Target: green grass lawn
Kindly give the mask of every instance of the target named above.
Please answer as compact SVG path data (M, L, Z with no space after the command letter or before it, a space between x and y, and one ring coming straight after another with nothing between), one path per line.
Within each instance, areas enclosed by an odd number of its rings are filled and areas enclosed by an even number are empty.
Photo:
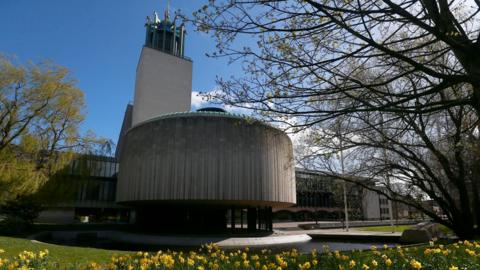
M361 227L357 228L357 229L365 231L384 232L391 232L392 230L391 226L371 226L369 227ZM398 226L394 226L394 232L402 232L405 230L410 229L410 228L415 225L396 225ZM452 234L452 231L448 228L442 225L439 225L439 229L446 235Z
M37 252L41 250L48 249L50 253L49 258L49 262L57 262L64 267L71 265L88 263L89 262L94 261L102 264L110 261L111 256L114 254L125 254L129 252L115 251L91 248L73 247L61 246L57 245L34 242L26 239L0 236L0 249L2 249L6 252L0 255L0 257L10 259L17 255L24 250Z
M392 227L390 226L373 226L369 227L362 227L356 228L363 231L386 232L390 232L392 231ZM403 232L403 231L412 227L412 225L398 225L393 227L395 232Z

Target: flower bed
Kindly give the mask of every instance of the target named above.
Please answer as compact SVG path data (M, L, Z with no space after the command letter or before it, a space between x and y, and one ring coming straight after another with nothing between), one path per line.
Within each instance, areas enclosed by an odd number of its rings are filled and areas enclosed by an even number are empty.
M436 244L432 242L428 246L416 247L372 247L370 251L356 251L348 252L330 251L327 246L320 253L315 250L308 254L301 254L295 249L278 253L266 249L259 251L251 251L247 249L232 251L225 251L212 244L204 246L196 252L183 252L161 251L155 253L141 252L129 254L113 255L110 262L106 264L102 264L94 262L84 265L72 266L72 269L93 270L107 269L144 270L154 269L173 270L237 270L311 270L315 269L336 270L359 269L365 270L374 269L445 269L449 270L472 269L480 269L480 242L463 241L454 244L446 245ZM0 249L0 270L52 269L59 268L57 263L49 261L49 251L45 250L37 252L23 251L12 259L2 259L2 249Z

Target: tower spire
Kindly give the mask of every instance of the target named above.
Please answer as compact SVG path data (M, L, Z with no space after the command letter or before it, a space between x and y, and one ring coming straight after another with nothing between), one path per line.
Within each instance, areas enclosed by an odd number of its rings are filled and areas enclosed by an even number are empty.
M167 0L167 6L165 12L165 21L170 21L170 0Z
M165 16L163 20L160 20L156 11L151 18L147 16L146 27L146 33L145 46L165 52L171 54L175 56L184 57L185 28L182 23L178 28L175 21L175 17L171 22L170 13L170 0L167 0L167 5L165 11Z

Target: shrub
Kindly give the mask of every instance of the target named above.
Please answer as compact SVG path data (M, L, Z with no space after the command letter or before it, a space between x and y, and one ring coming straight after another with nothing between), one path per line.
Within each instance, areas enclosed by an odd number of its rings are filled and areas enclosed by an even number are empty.
M36 201L29 197L20 197L15 200L8 201L0 206L0 216L4 217L0 221L0 232L11 235L18 234L22 233L31 228L33 224L34 220L38 215L41 209L40 205Z

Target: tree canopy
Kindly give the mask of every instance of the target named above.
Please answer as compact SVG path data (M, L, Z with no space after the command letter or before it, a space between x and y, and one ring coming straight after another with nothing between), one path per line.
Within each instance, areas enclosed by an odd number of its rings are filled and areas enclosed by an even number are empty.
M470 105L480 112L480 53L479 19L480 1L417 0L401 1L382 0L352 1L339 0L325 1L276 1L213 1L194 14L193 22L199 31L212 31L217 43L217 50L210 55L216 57L227 56L244 62L245 76L220 81L222 95L215 95L226 103L248 107L255 102L257 110L293 115L297 117L296 125L307 125L320 120L351 112L364 111L403 111L421 113L439 110L460 105ZM451 92L452 86L470 84L469 91L448 101L415 102L418 98L427 97L432 93ZM256 42L237 41L239 35L251 36ZM367 70L375 76L359 78L358 74ZM325 101L332 100L346 101L333 104ZM368 102L363 96L369 95ZM384 86L388 84L388 93Z
M216 57L227 57L242 64L245 73L226 79L218 79L220 89L207 95L214 101L245 108L252 108L263 117L293 131L307 130L311 165L349 181L365 177L379 181L375 191L419 209L435 220L453 229L459 236L468 238L479 234L480 213L477 206L480 192L476 167L478 163L478 117L480 113L480 1L412 0L405 1L375 0L358 1L330 0L273 1L212 1L193 14L192 21L199 31L210 32L216 40L217 50L210 55ZM436 213L414 198L434 199L444 214ZM344 171L339 168L338 152L347 155Z
M89 147L95 142L101 142L90 133L86 135L79 134L79 126L85 118L85 108L83 92L76 86L77 82L72 77L68 69L49 62L20 64L5 56L0 56L0 63L0 196L1 200L8 200L17 196L30 194L38 190L53 174L62 169L75 153Z

